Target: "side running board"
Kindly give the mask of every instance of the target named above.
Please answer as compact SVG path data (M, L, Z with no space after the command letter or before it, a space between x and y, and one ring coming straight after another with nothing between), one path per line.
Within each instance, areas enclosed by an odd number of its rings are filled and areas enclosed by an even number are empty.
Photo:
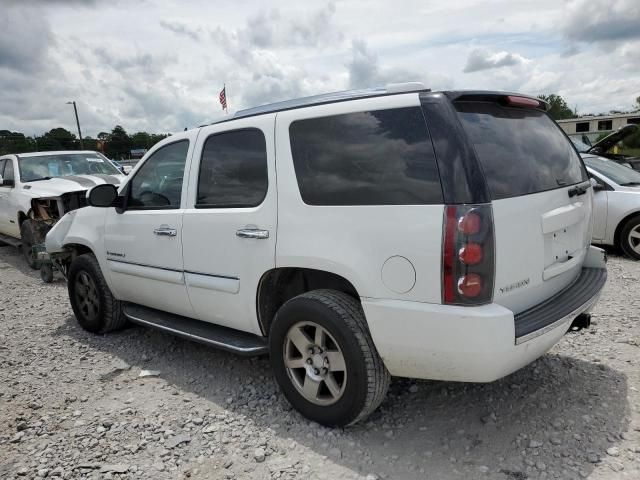
M126 303L123 308L124 315L132 322L157 329L204 344L245 356L268 354L267 340L263 337L233 329L157 310L131 303Z
M4 243L15 247L20 247L21 245L21 240L2 234L0 234L0 243Z

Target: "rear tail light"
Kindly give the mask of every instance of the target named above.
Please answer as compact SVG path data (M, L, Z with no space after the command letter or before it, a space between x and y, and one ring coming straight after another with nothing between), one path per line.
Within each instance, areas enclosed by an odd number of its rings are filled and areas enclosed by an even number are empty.
M535 99L526 97L516 96L510 95L506 97L506 101L509 106L514 106L528 108L541 108L541 102Z
M442 268L442 300L444 304L467 305L478 305L492 302L495 271L494 259L495 255L494 230L492 209L490 204L481 205L451 205L445 207L443 227Z

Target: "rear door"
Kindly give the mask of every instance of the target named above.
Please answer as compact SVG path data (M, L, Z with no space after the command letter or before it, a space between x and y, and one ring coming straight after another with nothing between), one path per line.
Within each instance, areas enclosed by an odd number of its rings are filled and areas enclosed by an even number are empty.
M494 301L511 309L517 313L543 301L570 284L579 275L591 238L592 193L584 165L570 142L551 118L539 109L518 107L490 101L466 101L454 103L463 127L474 149L485 176L491 196L494 220L496 257Z
M182 247L182 204L185 191L187 172L186 166L198 131L182 134L174 141L158 148L147 158L128 183L124 191L127 204L124 212L109 207L105 219L105 242L106 256L112 287L119 299L186 316L193 316L193 311L188 298L183 270Z
M184 213L183 228L183 244L185 277L190 298L197 319L261 335L256 312L256 295L261 276L275 266L277 211L274 135L275 114L258 116L204 127L199 135L191 176L187 208Z
M0 182L0 233L7 234L8 222L10 213L9 212L9 200L8 195L11 188L3 186ZM0 177L4 178L4 168L7 161L6 159L0 159Z

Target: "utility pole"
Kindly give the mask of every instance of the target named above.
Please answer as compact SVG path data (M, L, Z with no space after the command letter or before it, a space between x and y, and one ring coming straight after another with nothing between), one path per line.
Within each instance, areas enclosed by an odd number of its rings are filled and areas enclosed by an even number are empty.
M77 109L75 101L68 101L70 102L66 102L66 104L72 104L74 109L75 116L77 125L81 149L84 149L82 136L80 126Z

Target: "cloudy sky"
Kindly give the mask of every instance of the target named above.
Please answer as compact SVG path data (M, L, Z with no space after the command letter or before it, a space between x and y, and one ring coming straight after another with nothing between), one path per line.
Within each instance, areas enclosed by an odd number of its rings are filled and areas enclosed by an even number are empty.
M3 0L0 19L0 128L35 134L60 125L75 131L73 112L66 100L76 100L84 133L91 136L120 124L129 131L171 132L213 121L223 115L216 95L226 82L229 111L299 96L406 81L420 81L432 89L485 89L518 91L531 94L558 93L582 113L631 108L640 91L640 0L392 0L271 1L249 0Z

